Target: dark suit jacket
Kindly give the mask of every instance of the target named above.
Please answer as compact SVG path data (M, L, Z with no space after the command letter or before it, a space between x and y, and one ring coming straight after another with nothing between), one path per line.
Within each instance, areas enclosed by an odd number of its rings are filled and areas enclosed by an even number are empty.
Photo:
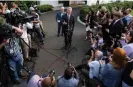
M56 20L60 20L60 24L62 21L62 17L65 13L61 16L61 11L59 12L57 12L56 16Z
M124 26L122 20L121 19L119 20L114 24L115 21L113 21L109 27L110 31L110 33L117 34L123 33L122 32Z
M125 17L123 18L122 19L124 26L127 26L127 21Z
M70 15L70 19L68 21L68 15L66 14L64 15L63 15L62 19L62 23L64 22L68 23L65 25L63 24L63 28L64 30L68 29L68 24L69 26L71 29L74 29L75 23L74 15Z

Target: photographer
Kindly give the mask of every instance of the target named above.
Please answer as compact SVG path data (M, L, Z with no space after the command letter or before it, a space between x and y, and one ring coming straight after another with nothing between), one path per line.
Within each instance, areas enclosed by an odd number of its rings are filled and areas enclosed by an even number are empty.
M21 41L22 49L24 56L25 61L26 60L30 60L29 55L29 48L30 46L31 48L31 35L27 33L27 29L33 29L33 25L31 23L27 22L26 23L22 25L22 28L24 32L21 36ZM28 46L26 45L29 45L29 47Z
M0 48L3 48L4 52L7 57L9 68L13 79L15 84L19 84L20 83L20 79L22 76L21 71L23 64L23 57L20 51L19 45L17 41L17 37L16 39L14 35L13 37L12 34L14 29L17 34L22 34L23 32L23 30L17 27L12 26L8 24L4 23L4 18L2 17L0 17L0 30L1 28L0 35L1 40L0 38L1 45L0 43ZM7 34L7 31L12 31L9 33ZM8 35L9 34L9 37Z
M20 8L19 8L17 3L13 2L12 5L12 9L11 7L10 11L13 12L18 9L20 12Z
M28 81L27 87L54 87L55 83L55 79L52 75L52 77L49 75L43 78L38 75L34 74L31 74L31 75Z
M125 50L126 54L129 58L133 59L133 31L131 31L127 34L126 38L128 42L129 43L122 48Z
M57 87L77 87L77 86L79 82L79 77L77 72L73 66L69 67L68 67L65 71L63 76L59 76L57 79ZM73 78L73 74L74 72L74 76Z
M35 31L38 35L40 40L40 42L44 44L45 43L44 40L43 30L41 30L41 26L43 25L40 25L41 23L39 16L36 12L34 8L30 8L31 14L33 17L34 15L34 18L32 22L33 22L33 27Z

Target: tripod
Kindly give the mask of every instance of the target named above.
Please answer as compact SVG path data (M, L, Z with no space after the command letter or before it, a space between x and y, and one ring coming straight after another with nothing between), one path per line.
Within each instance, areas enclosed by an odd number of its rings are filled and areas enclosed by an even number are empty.
M69 54L74 48L77 52L77 48L71 45L72 38L73 32L73 30L69 29L64 33L65 39L65 46L61 49L65 49L67 52L67 57L66 58L68 59Z

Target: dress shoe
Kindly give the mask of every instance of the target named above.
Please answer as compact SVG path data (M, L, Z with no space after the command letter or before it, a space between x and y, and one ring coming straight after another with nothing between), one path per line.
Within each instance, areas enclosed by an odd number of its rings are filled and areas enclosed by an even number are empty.
M29 58L24 58L25 61L33 61Z
M19 77L22 79L27 79L27 76L25 75L20 75Z

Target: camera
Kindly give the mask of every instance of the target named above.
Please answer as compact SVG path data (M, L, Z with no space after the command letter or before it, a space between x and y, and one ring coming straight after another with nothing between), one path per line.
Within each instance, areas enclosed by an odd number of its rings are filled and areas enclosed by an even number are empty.
M1 25L0 26L0 37L3 39L7 39L12 37L13 35L14 32L15 34L15 30L10 30L7 26L7 24L3 24Z
M69 62L68 65L68 67L72 67L72 63Z
M51 70L49 74L50 77L53 77L55 74L55 70Z
M10 23L13 25L17 25L18 27L19 23L25 24L27 22L32 22L30 21L35 20L33 19L38 17L36 15L34 16L26 14L26 12L25 11L15 10L15 11L11 13L12 21L14 23Z

